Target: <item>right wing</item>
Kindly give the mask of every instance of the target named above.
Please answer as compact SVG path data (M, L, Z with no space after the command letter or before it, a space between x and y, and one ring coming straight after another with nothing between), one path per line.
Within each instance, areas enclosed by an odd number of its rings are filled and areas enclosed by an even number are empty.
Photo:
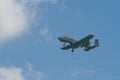
M73 45L67 45L67 46L60 48L63 50L67 50L73 47L71 46Z

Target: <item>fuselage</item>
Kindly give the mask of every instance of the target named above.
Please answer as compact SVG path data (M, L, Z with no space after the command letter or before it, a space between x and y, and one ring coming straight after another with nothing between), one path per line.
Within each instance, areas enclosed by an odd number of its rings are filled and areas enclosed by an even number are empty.
M69 36L61 36L63 37L58 37L59 41L63 42L67 42L71 44L76 42L77 41L72 38L67 37Z

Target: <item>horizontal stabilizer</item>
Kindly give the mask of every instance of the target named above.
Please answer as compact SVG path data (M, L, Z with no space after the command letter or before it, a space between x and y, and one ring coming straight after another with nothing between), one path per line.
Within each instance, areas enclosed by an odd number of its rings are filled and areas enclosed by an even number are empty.
M95 39L95 46L98 47L99 47L99 40L97 39Z
M85 47L85 51L88 51L95 48L95 47L99 47L99 43L98 39L95 39L95 45L87 47L86 49Z

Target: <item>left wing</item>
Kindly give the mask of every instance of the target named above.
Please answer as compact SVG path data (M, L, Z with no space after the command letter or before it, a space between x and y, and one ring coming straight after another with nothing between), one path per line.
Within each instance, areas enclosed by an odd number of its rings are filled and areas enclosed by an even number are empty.
M73 45L67 45L67 46L60 48L63 50L67 50L73 47L71 46Z

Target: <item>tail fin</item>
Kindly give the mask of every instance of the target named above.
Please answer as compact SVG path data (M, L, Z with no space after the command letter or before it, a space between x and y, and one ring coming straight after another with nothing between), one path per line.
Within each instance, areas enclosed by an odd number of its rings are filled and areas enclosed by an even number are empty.
M99 47L99 40L97 39L95 39L95 46L98 47Z

